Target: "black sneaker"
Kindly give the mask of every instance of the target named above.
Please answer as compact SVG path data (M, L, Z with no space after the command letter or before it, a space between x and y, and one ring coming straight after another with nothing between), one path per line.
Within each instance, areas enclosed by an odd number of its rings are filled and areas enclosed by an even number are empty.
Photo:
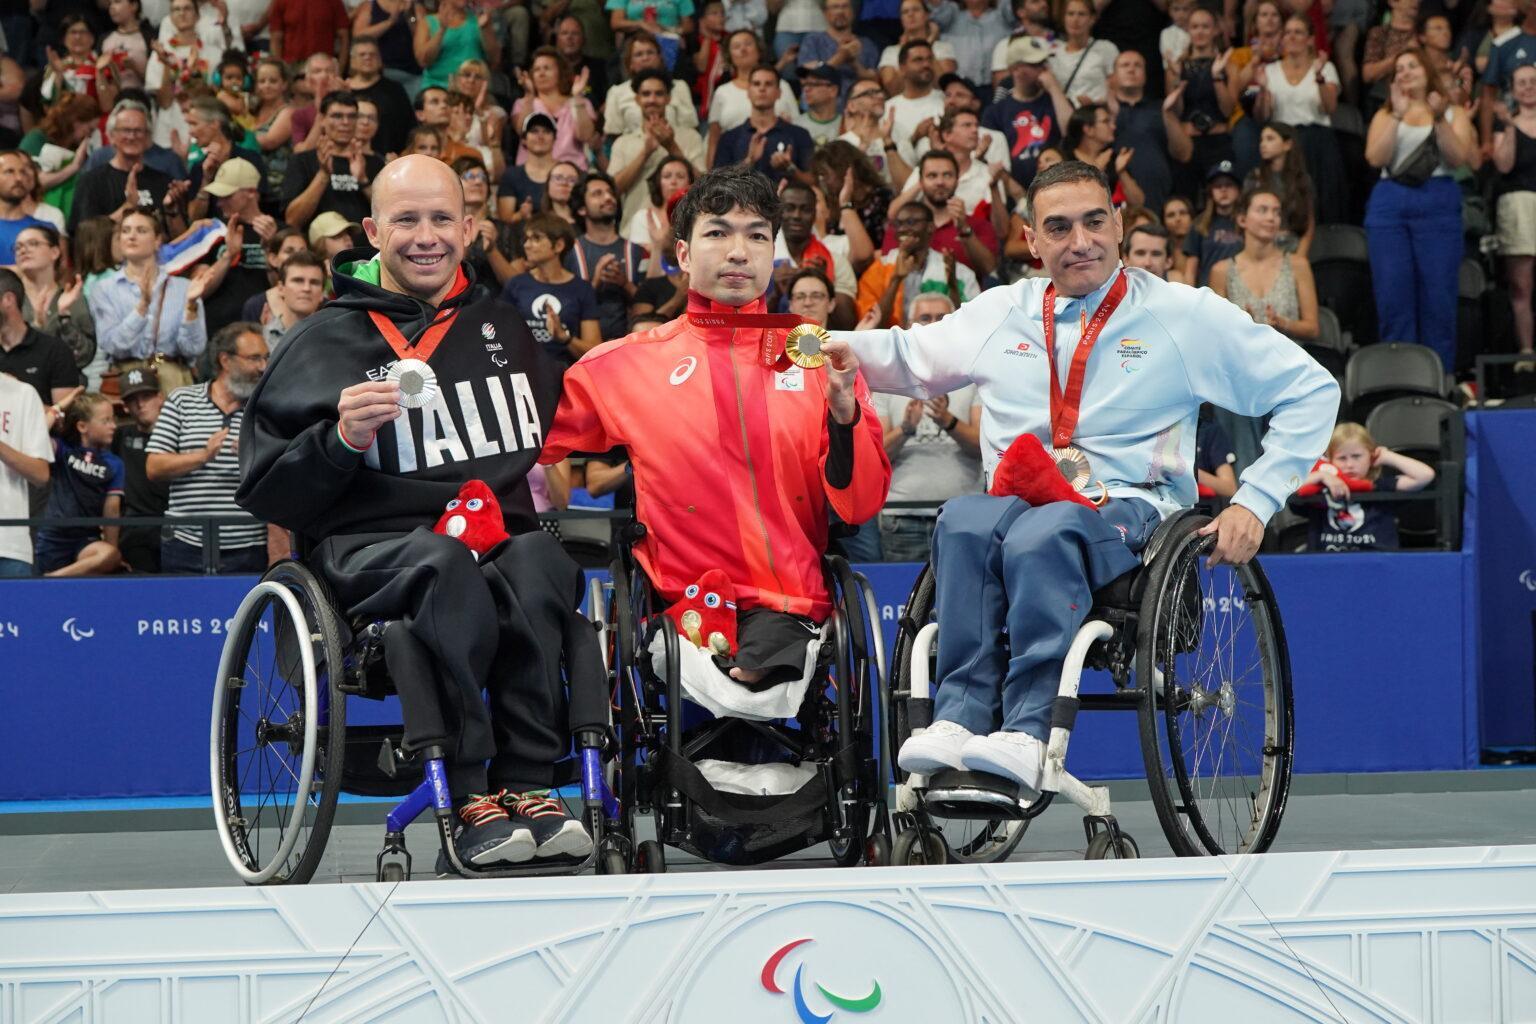
M509 796L504 792L470 797L459 810L453 833L455 847L459 860L466 865L482 866L501 863L516 863L530 860L535 854L536 844L533 832L526 823L512 821L503 803ZM440 878L454 873L445 852L439 851L436 870Z
M583 824L569 815L561 802L548 796L547 791L530 791L522 794L506 793L502 794L502 806L509 812L516 827L529 829L536 844L535 857L542 858L555 857L584 858L592 851L593 841Z

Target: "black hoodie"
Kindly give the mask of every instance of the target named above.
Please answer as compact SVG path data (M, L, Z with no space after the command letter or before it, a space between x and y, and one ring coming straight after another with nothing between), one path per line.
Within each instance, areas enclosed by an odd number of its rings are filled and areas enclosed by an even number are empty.
M337 403L342 389L364 381L383 381L398 356L368 316L371 310L385 313L412 347L439 312L415 298L378 287L379 267L369 247L338 254L333 267L337 297L297 327L282 344L248 402L240 436L241 483L235 500L253 514L315 541L337 534L400 532L434 524L465 480L485 480L499 499L509 534L538 528L526 477L536 462L559 396L561 374L533 339L519 312L493 298L465 301L473 292L473 270L463 267L467 283L446 300L440 310L457 309L456 319L428 361L438 380L438 397L381 428L366 453L355 452L339 437Z

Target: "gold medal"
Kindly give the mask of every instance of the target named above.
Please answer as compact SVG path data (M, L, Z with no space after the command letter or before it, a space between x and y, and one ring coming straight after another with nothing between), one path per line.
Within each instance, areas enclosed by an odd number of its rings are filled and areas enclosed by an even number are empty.
M831 341L830 335L820 326L812 323L803 323L789 330L785 338L784 349L785 354L792 363L803 368L812 369L823 366L827 360L822 351L822 346Z

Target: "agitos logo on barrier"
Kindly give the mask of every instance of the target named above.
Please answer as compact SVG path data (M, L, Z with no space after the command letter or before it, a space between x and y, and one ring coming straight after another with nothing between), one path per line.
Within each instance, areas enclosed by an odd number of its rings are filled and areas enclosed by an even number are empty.
M880 1005L882 998L880 985L877 979L872 982L872 990L864 997L855 999L837 995L818 983L815 987L822 997L835 1008L854 1013L867 1013ZM807 1003L803 979L805 963L796 966L792 991L795 1009L801 1024L829 1024L835 1013L817 1014ZM777 983L776 972L782 961L792 950L814 940L802 937L781 947L770 956L761 969L760 981L765 990L776 995L787 994Z

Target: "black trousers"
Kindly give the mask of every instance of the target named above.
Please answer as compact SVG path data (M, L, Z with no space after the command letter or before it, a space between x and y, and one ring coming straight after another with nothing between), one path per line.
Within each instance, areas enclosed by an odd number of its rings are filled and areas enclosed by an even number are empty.
M385 663L401 700L408 752L439 744L445 751L450 787L456 797L503 788L517 791L547 787L556 781L554 764L567 756L575 729L607 727L607 693L596 632L578 610L583 594L584 574L551 536L539 530L511 538L478 562L461 541L420 528L408 534L341 535L322 541L311 560L348 614L394 621L385 635Z

